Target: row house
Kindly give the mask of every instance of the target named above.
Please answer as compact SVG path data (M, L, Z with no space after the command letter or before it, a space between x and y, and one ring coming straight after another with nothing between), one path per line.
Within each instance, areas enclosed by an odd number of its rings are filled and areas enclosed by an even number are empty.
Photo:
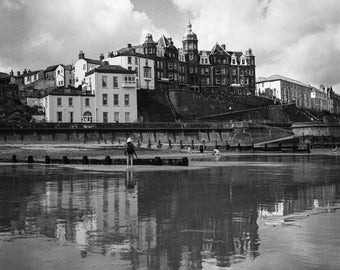
M83 122L106 123L115 123L119 122L126 123L137 121L137 103L136 80L135 72L125 69L121 67L107 64L103 64L85 73L84 84L85 86L81 92L75 94L65 93L50 93L46 96L42 98L41 102L45 111L45 120L48 122Z
M234 92L242 94L255 94L255 59L251 49L241 52L227 51L225 45L215 44L211 51L199 51L197 35L193 32L191 23L189 22L182 41L182 48L176 48L171 38L167 38L163 36L155 43L151 34L147 34L143 45L130 46L108 54L111 56L106 59L110 64L117 60L108 59L126 56L135 57L139 59L144 57L153 61L153 69L154 76L153 80L154 89L160 90L192 90L198 92ZM123 61L118 61L119 64L126 68L130 67ZM153 89L151 86L147 89Z
M58 64L59 65L55 65L47 67L44 72L45 76L45 79L48 80L54 81L55 86L60 87L68 87L73 86L74 82L73 76L72 65L68 65Z
M257 78L255 95L278 100L282 103L295 103L297 107L309 108L318 111L327 111L331 113L340 114L340 96L334 93L331 87L326 87L322 84L319 89L308 84L286 77L279 75L273 75L267 78L261 77Z
M102 64L102 59L103 61L104 57L101 53L99 60L92 59L88 58L85 58L85 53L81 50L79 53L78 59L74 65L74 87L77 87L82 86L85 81L85 77L86 73L95 68L96 68Z

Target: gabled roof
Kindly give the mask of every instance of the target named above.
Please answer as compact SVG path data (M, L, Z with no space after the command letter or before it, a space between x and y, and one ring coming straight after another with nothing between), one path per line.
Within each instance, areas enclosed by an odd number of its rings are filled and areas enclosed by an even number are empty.
M101 61L100 60L96 60L88 58L84 58L84 60L91 64L93 64L100 65L101 63Z
M98 67L91 70L85 74L87 76L92 74L96 72L101 73L109 73L118 74L116 73L125 74L135 74L135 71L129 70L122 67L118 65L113 65L103 64Z
M167 47L169 45L169 41L163 34L160 39L159 39L157 43L159 45L157 46L163 47Z
M141 45L133 45L135 46L120 48L122 49L120 49L115 52L119 54L126 53L124 54L129 53L134 53L135 50L141 47Z
M229 53L222 48L217 42L212 49L211 51L211 55L217 54L224 55L228 55Z
M242 52L236 51L228 51L228 54L233 55L235 55L238 59L244 54Z
M283 76L276 74L267 78L261 77L257 78L256 82L260 82L277 81L279 80L286 81L296 84L306 87L311 87L311 86L297 80L293 79Z
M60 64L56 65L54 65L50 66L45 69L45 72L50 72L56 70L57 68Z

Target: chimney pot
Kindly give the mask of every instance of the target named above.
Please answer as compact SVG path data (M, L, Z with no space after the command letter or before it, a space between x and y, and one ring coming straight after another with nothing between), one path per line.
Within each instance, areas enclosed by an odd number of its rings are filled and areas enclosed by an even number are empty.
M17 76L20 76L20 71L17 71Z
M79 59L84 59L85 57L85 55L83 51L81 49L79 52Z
M130 44L131 43L127 44L128 48L131 48L133 46Z

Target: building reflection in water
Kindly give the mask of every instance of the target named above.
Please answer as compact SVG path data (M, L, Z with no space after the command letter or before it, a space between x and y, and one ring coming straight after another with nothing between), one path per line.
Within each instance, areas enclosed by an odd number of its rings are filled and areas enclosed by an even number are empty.
M85 259L90 251L110 257L118 264L128 261L130 265L137 268L156 269L200 269L209 265L224 267L247 260L252 260L259 256L259 242L258 227L265 218L282 217L292 213L329 205L339 194L339 185L331 181L335 177L332 171L324 171L324 179L313 169L308 159L297 166L288 166L275 168L256 166L245 169L237 168L218 168L196 171L135 173L131 170L111 176L94 173L85 173L45 167L33 168L28 172L15 166L2 168L2 176L6 177L0 195L4 203L0 209L0 225L3 229L6 225L13 234L40 234L55 238L60 245L65 245L68 241L76 244L80 251L80 256Z

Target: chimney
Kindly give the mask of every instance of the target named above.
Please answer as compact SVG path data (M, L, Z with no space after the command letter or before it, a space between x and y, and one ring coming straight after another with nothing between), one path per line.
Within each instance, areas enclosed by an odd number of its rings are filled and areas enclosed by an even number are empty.
M84 59L85 57L85 55L83 51L81 49L79 52L79 59Z
M13 70L11 70L10 75L12 78L14 75L14 74Z
M25 69L24 68L23 74L26 75L27 74L27 70Z
M227 45L223 44L220 46L225 50L226 50L226 46Z
M20 71L17 71L17 76L20 76Z
M129 43L128 45L127 43L127 47L130 48L133 46Z
M102 63L104 59L104 54L102 53L100 53L99 59L101 62Z

